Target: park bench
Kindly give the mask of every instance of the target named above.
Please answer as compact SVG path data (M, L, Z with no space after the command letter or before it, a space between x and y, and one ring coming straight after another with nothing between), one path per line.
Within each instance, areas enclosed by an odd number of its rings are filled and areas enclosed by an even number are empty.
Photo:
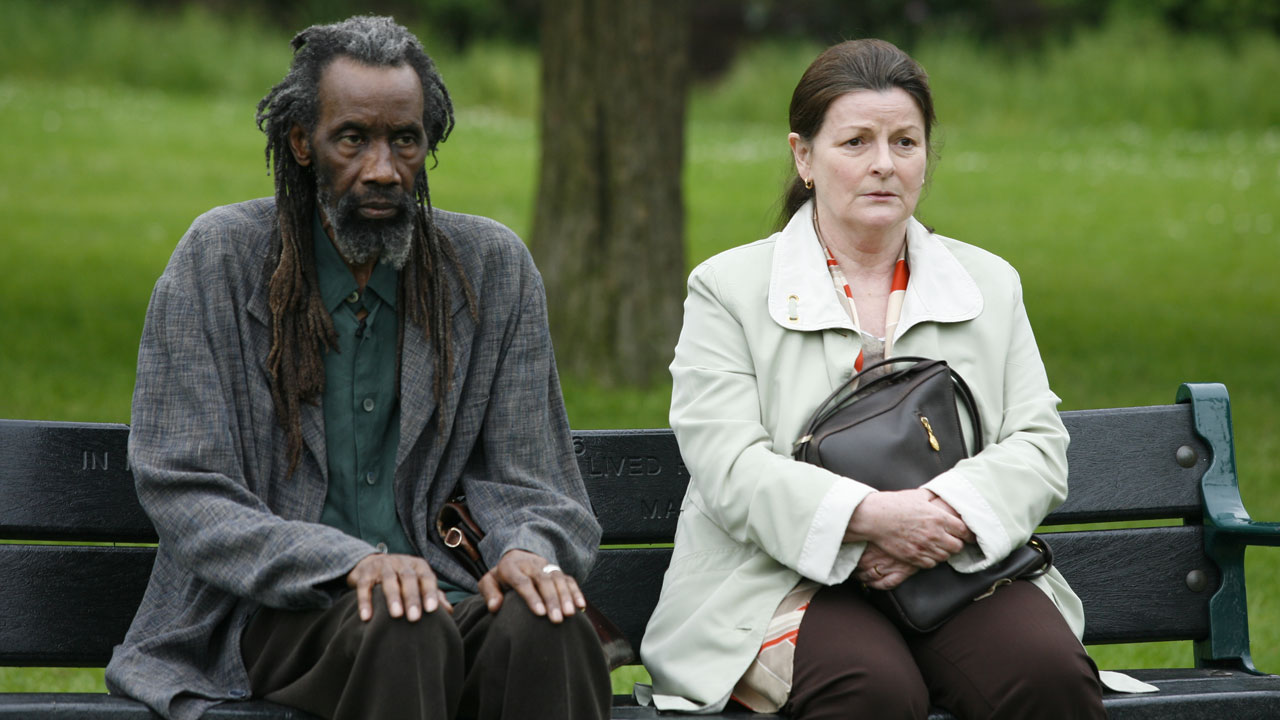
M1070 497L1045 523L1058 565L1086 604L1086 643L1124 643L1171 640L1194 640L1194 667L1137 670L1132 674L1161 688L1157 694L1107 694L1104 701L1112 719L1207 718L1218 720L1280 717L1280 677L1256 673L1250 656L1243 557L1247 545L1280 545L1280 524L1252 522L1241 503L1236 476L1229 402L1225 388L1216 384L1182 385L1174 405L1065 412L1063 417L1070 432ZM128 428L123 425L0 420L0 539L0 601L0 665L102 667L124 634L141 597L152 564L154 531L136 501L125 455ZM584 588L589 598L622 628L636 648L657 598L688 476L671 433L666 430L600 430L574 433L575 450L596 512L604 528L604 549ZM0 693L0 720L77 719L143 720L154 717L142 704L101 694ZM213 720L302 720L306 714L266 702L221 704L205 716ZM622 696L615 698L614 718L655 718L659 714ZM1155 527L1122 527L1122 522L1154 520ZM935 710L933 720L950 716Z

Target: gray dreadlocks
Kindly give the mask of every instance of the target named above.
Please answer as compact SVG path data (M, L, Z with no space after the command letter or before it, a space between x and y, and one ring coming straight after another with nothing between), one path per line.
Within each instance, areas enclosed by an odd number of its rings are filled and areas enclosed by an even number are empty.
M313 168L299 165L290 151L289 132L295 124L313 133L319 116L318 88L322 72L335 59L343 56L374 67L411 66L420 78L424 102L423 120L428 150L434 160L437 146L450 134L455 122L450 97L433 63L415 36L390 18L360 16L335 24L310 26L292 38L294 57L287 75L257 104L256 122L267 137L266 161L274 176L278 224L273 240L273 271L268 285L273 337L268 359L272 398L279 423L288 436L289 475L295 471L301 452L301 403L316 403L325 386L323 352L336 346L336 333L320 296L311 238L311 225L317 201L317 178ZM401 345L407 321L420 328L435 350L433 392L438 405L451 383L454 365L451 347L450 292L455 281L461 287L473 318L477 313L474 293L449 239L436 227L425 168L416 175L412 247L400 281Z

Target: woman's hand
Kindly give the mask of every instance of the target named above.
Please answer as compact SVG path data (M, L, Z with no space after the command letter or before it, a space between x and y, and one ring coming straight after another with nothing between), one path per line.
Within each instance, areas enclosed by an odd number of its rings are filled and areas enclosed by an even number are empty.
M951 505L931 491L924 490L932 496L930 502L945 512L963 521L960 515ZM966 525L961 539L966 543L977 543L976 537L972 531Z
M869 543L862 555L853 576L869 587L879 590L892 590L920 569L894 557L874 543Z
M973 540L973 534L952 508L928 489L919 488L910 490L877 492L867 495L852 514L844 538L846 542L867 541L878 546L891 557L921 569L931 568L963 549L965 542Z

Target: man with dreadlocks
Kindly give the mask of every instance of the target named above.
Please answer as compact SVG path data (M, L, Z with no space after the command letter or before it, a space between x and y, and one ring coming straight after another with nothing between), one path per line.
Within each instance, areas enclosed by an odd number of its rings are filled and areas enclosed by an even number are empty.
M276 196L216 209L195 220L154 289L140 346L129 453L139 496L160 537L152 578L134 622L106 670L109 690L142 700L167 719L192 720L214 703L261 697L329 718L607 718L611 689L601 646L583 612L585 601L576 581L589 569L600 535L577 470L550 343L541 281L522 242L496 221L432 209L424 165L453 127L451 100L431 60L414 36L388 18L360 17L299 32L291 69L257 106ZM487 534L479 548L492 570L477 583L432 537L437 511L460 490Z

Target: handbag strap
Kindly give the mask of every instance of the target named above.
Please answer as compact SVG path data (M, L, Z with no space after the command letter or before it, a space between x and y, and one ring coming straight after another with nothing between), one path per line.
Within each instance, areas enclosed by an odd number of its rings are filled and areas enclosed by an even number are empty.
M828 418L843 407L883 385L897 382L922 369L922 365L940 364L947 369L960 402L968 415L973 427L973 448L969 456L975 455L984 448L982 425L975 398L970 388L961 376L943 360L931 359L918 356L899 356L884 359L865 367L836 389L819 405L806 424L804 434L793 444L793 456L798 458L818 427ZM871 372L887 367L891 369L873 377ZM892 369L896 365L907 365L899 369Z

